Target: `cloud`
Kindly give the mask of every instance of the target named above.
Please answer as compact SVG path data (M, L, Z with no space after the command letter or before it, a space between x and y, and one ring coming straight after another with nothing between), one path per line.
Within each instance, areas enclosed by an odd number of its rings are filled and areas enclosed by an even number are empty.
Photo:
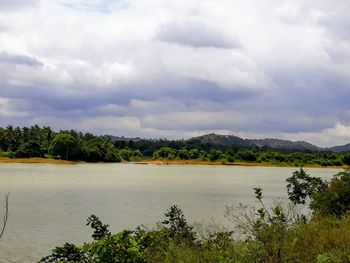
M347 140L346 133L350 123L350 109L348 101L350 94L350 38L347 27L349 4L348 0L339 0L336 6L331 0L279 1L274 0L258 1L220 1L198 0L189 1L133 0L114 1L108 0L73 0L23 1L16 0L0 2L0 111L0 124L29 125L33 124L50 125L56 128L74 128L92 132L147 137L164 137L175 138L188 137L213 131L232 133L245 137L277 137L307 140L322 145L338 144Z
M83 12L94 12L109 13L113 10L118 9L125 9L129 7L128 3L122 0L103 0L91 1L87 0L79 1L81 0L77 1L61 1L62 4L67 7L71 8L71 9Z
M12 54L5 51L0 51L0 63L14 64L18 65L35 66L33 67L39 66L43 66L43 63L34 57L32 57L20 54Z
M38 0L7 0L3 1L0 1L0 12L5 11L3 12L12 11L18 10L18 8L34 6L40 1Z
M170 43L174 43L179 45L188 46L196 48L216 48L233 49L240 48L241 46L238 39L210 26L207 25L203 22L190 20L181 21L171 22L160 26L159 31L156 36L156 38L162 41Z

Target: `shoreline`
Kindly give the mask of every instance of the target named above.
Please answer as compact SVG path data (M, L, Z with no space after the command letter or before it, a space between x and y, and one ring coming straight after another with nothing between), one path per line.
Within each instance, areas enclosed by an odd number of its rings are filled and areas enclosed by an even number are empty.
M261 167L301 167L292 164L280 163L259 163L237 162L230 162L226 163L196 160L174 160L170 161L162 160L143 160L139 161L121 162L124 163L132 163L142 165L199 165L222 166L238 166ZM38 164L63 164L68 165L76 164L89 163L82 161L71 161L56 159L49 159L37 157L29 158L16 158L0 157L0 163L20 163L31 164L29 163ZM348 168L345 166L323 166L315 164L305 165L302 167L309 168L326 168L341 169ZM102 164L105 162L97 162Z
M25 164L32 163L40 163L47 164L45 163L52 164L74 164L81 163L83 162L77 161L71 161L56 159L50 159L37 157L29 158L16 158L0 157L0 164L3 163L27 163Z
M147 165L151 164L152 165L200 165L223 166L238 166L261 167L294 167L296 168L301 167L295 165L283 163L260 163L254 162L256 163L240 162L230 162L226 163L218 162L205 161L195 160L174 160L170 161L160 160L142 160L144 161L133 162L136 164ZM307 165L303 165L303 167L308 168L326 168L343 169L347 167L345 166L323 166L316 164L311 164Z

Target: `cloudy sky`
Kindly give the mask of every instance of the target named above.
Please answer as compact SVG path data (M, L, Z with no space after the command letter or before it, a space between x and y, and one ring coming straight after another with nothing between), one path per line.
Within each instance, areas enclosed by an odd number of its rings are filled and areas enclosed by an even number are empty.
M350 143L350 0L224 0L4 0L0 0L0 126L13 125L49 125L55 129L70 128L101 134L163 138L186 138L210 132L233 134L247 138L275 137L296 140L306 140L321 146Z

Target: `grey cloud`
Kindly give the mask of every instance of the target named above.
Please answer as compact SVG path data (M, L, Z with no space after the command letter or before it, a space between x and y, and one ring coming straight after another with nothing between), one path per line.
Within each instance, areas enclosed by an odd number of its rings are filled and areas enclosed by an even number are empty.
M0 12L5 11L3 12L10 11L15 11L22 7L29 7L35 5L40 1L38 0L2 0L4 1L0 1Z
M33 67L43 66L43 63L37 59L37 58L25 55L19 54L15 54L4 51L0 51L0 63L16 64L20 65L35 66Z
M169 23L163 25L163 19L156 16L161 12L155 12L150 21L141 8L137 11L139 1L134 2L131 9L119 16L113 13L77 12L68 8L58 9L59 3L41 1L42 6L49 3L48 14L35 21L36 15L35 10L21 9L21 12L10 14L8 24L13 24L17 21L30 19L30 25L20 23L0 36L2 48L18 46L18 52L25 50L26 54L36 54L45 61L45 65L35 57L19 53L0 52L0 95L5 101L0 118L0 124L28 125L32 124L53 125L58 129L66 127L109 133L119 132L119 135L178 137L218 130L255 135L261 133L273 136L280 134L303 136L307 133L321 141L317 134L333 139L325 130L331 130L339 123L349 126L350 120L350 80L346 73L350 60L335 61L326 54L329 50L337 50L339 57L349 58L347 22L346 12L332 9L333 15L328 16L327 10L323 6L314 8L325 12L326 16L314 23L309 24L296 13L292 22L280 24L280 18L274 18L274 8L276 1L266 2L271 12L267 17L263 10L257 10L256 20L246 17L250 24L244 27L246 20L232 9L232 20L229 16L219 19L208 10L205 14L197 13L198 19L177 20L184 14L177 16L168 15ZM220 5L231 1L213 2L217 10L216 14L226 13ZM282 27L281 32L265 33L265 28L275 28ZM236 30L244 49L235 37L228 37ZM69 26L61 26L61 20L64 15ZM56 39L70 39L62 45ZM238 1L243 17L244 5ZM45 28L39 27L43 20L47 21ZM216 26L227 21L228 27ZM57 14L49 16L53 9ZM154 39L154 32L158 27L158 32ZM84 23L90 18L93 23ZM268 79L258 77L260 73ZM43 38L36 39L37 34ZM345 46L342 50L339 43ZM187 5L182 1L181 6Z
M161 26L156 36L157 39L165 42L174 43L179 45L190 46L197 48L214 48L233 49L240 48L241 45L238 39L228 35L223 32L210 26L209 26L202 22L187 20L179 22L172 22Z
M320 24L324 26L328 29L332 36L342 40L349 41L350 39L350 27L349 29L350 20L349 16L338 16L338 14L336 15L331 16L333 17L329 17L322 19L321 18Z

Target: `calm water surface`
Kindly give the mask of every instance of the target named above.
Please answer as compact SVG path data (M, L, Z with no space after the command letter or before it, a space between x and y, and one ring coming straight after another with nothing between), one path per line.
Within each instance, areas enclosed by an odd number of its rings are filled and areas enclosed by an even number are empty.
M297 168L278 168L223 166L168 166L125 164L88 164L66 165L40 164L0 164L0 195L10 191L10 216L4 237L0 242L0 262L36 262L43 256L48 255L51 249L66 242L81 243L90 240L91 230L85 225L87 216L93 213L99 216L103 222L109 224L113 232L128 228L133 228L141 224L152 226L162 219L164 213L171 205L176 204L182 208L190 222L207 222L213 220L227 226L229 224L223 216L225 205L242 203L251 204L255 201L252 187L262 187L266 201L286 197L285 180ZM311 175L329 178L338 171L331 169L313 169L308 169Z

